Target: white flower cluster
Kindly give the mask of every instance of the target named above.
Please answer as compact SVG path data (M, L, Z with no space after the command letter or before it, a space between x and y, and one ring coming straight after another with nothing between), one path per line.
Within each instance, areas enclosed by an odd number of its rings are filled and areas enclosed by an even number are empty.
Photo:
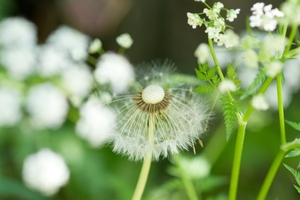
M204 14L207 19L203 18L201 18L199 14L195 13L192 13L188 12L187 14L188 20L188 24L191 25L194 30L197 26L202 26L203 24L206 28L205 33L207 33L209 38L211 39L220 46L223 45L227 48L236 46L238 43L238 37L233 31L229 32L225 32L226 28L225 19L220 15L221 10L225 10L227 12L226 16L226 20L230 21L228 22L233 22L234 20L240 12L240 9L231 9L229 10L225 8L223 4L219 2L215 2L212 8L209 7L204 9L202 14Z
M252 14L250 17L250 26L253 27L258 27L266 31L273 31L276 29L278 22L278 18L282 18L284 15L285 14L277 9L278 8L272 9L272 4L266 5L265 4L261 2L253 5L251 9L252 13Z
M23 171L22 170L23 179L27 186L40 192L48 196L56 194L62 186L63 186L68 182L70 174L69 170L62 156L54 152L49 149L41 149L40 151L27 157L24 162Z
M300 24L300 5L298 0L287 0L282 3L280 9L284 14L284 18L282 19L283 23L284 24L288 24L292 26L297 25L295 26L299 26Z

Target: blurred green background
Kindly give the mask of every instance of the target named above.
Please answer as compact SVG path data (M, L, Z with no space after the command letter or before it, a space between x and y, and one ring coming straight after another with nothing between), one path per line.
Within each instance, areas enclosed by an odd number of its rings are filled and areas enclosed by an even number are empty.
M41 200L45 199L70 200L126 200L131 198L140 170L141 162L130 162L127 158L114 154L109 146L98 149L91 148L89 144L76 136L73 122L67 121L61 129L54 131L44 131L38 134L32 132L23 127L9 128L0 128L0 154L1 158L0 173L0 199L9 200ZM102 40L104 49L108 51L117 51L118 47L114 39L122 33L128 32L134 40L133 48L126 51L126 55L134 65L156 59L169 59L175 62L180 72L193 74L197 65L194 51L200 42L206 42L206 37L203 29L199 28L195 30L188 25L186 16L186 12L200 12L204 6L191 0L156 0L152 1L140 0L84 0L61 1L41 0L0 0L0 15L2 19L8 16L23 16L35 23L38 28L39 40L42 44L46 37L61 24L66 24L79 30L84 33ZM279 148L280 142L278 116L276 110L266 112L255 112L250 119L246 136L242 161L238 199L254 199ZM45 141L54 151L63 155L71 171L71 176L68 184L54 197L45 197L40 194L25 187L22 182L21 174L24 158L36 151L36 140ZM215 113L208 132L203 140L204 148L196 146L197 155L194 155L192 149L181 154L192 157L203 154L214 161L211 172L211 180L215 177L220 177L220 181L203 193L203 199L222 199L222 195L227 194L231 170L235 139L234 133L229 142L225 143L225 129L220 106L216 105L213 109ZM159 199L188 199L182 189L164 185L177 178L168 173L172 162L168 159L153 163L144 195L145 199L154 199L154 194L160 190L167 191ZM269 192L268 199L299 199L299 195L293 187L294 179L290 172L281 166ZM228 8L241 8L241 13L232 25L237 33L245 29L246 16L250 14L250 8L254 2L245 0L236 2L227 0L222 2ZM293 121L300 122L299 112L300 92L294 95L293 100L286 110L286 119ZM299 136L299 132L287 126L287 142ZM295 168L300 163L298 158L285 158L283 162ZM281 2L267 1L276 7ZM213 102L213 97L208 96L209 101Z

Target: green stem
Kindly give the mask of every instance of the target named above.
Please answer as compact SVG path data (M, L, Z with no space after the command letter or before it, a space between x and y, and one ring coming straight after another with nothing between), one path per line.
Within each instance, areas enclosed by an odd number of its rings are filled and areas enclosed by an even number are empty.
M278 105L279 116L280 126L281 141L281 145L285 145L286 143L285 125L284 112L282 91L282 85L281 74L278 74L276 79L277 87Z
M285 151L282 150L281 149L275 158L268 173L261 189L257 198L257 200L263 200L265 199L271 185L279 167L281 164L283 157L284 159Z
M87 62L93 65L94 67L97 63L98 61L99 60L90 55L88 55L87 58Z
M149 172L150 170L152 159L152 155L154 138L155 126L155 122L154 115L150 114L149 123L149 148L145 156L144 160L140 174L136 188L133 195L132 200L140 200L143 194L148 177Z
M236 143L235 147L233 164L231 178L229 192L229 200L235 200L237 195L238 182L240 169L241 160L243 147L245 134L246 124L242 119L242 116L240 116L239 119L239 125L237 135Z
M189 198L189 200L201 200L201 197L198 198L198 196L193 184L187 177L182 168L180 164L180 156L178 154L174 154L173 157L174 160L177 166L177 168L179 172L182 182L185 188L187 194Z
M289 52L293 43L293 41L295 37L296 33L298 29L298 25L294 25L291 30L290 36L289 37L289 41L285 49L284 54L285 55Z
M223 79L224 81L224 76L221 69L216 56L214 49L212 40L209 38L208 37L208 42L211 54L212 54L212 57L214 62L217 67L217 71L222 81Z

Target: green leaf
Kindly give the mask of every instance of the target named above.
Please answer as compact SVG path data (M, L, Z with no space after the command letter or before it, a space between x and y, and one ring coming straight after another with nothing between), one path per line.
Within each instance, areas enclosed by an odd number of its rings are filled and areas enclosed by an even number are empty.
M237 72L236 72L234 67L230 64L229 63L227 70L227 77L234 82L238 89L239 87L240 89L241 82L237 77Z
M208 80L205 73L200 70L196 69L195 68L196 74L199 80L204 81L208 81Z
M293 122L291 121L285 120L288 124L296 130L300 131L300 123Z
M261 85L266 79L266 76L264 70L260 70L260 71L257 75L253 82L249 87L250 88L247 88L243 95L241 95L240 99L244 99L248 97L248 96L253 94L257 92L258 89Z
M223 116L224 116L226 131L226 140L228 140L235 126L236 118L237 120L236 114L238 111L238 106L236 101L231 101L231 99L229 97L225 96L221 98L222 104Z
M292 173L295 178L298 185L300 185L300 173L296 170L289 166L285 164L283 165ZM300 187L295 185L294 186L299 193L300 193Z
M208 94L213 92L214 91L214 87L210 85L205 85L197 87L194 91L197 93L204 94Z
M292 150L284 157L295 157L300 155L300 148L296 148Z
M207 78L209 79L213 79L214 76L216 76L217 66L210 68L207 70Z

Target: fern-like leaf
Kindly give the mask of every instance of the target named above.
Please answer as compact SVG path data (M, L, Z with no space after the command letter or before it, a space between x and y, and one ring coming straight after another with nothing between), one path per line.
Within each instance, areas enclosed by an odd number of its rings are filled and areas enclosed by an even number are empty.
M254 94L266 79L266 76L264 70L260 70L260 71L257 75L253 82L246 90L243 94L244 95L241 95L240 99L244 99L248 97L250 95Z
M238 110L238 106L236 101L232 101L229 97L225 96L221 98L222 104L223 116L224 116L226 131L226 140L228 140L235 126L236 118Z
M300 148L296 148L292 150L284 157L296 157L300 155Z
M300 186L299 188L300 184L300 173L296 170L289 166L285 164L283 165L292 173L295 178L296 181L298 185L294 185L294 186L298 192L299 194L300 192Z
M291 121L285 120L288 124L296 130L300 131L300 123L293 122Z
M237 73L234 67L230 64L229 63L227 70L227 77L234 82L238 89L239 87L240 89L241 83L241 82L237 77Z
M214 87L210 85L204 85L197 87L194 91L197 93L204 94L208 94L213 92L214 91Z

